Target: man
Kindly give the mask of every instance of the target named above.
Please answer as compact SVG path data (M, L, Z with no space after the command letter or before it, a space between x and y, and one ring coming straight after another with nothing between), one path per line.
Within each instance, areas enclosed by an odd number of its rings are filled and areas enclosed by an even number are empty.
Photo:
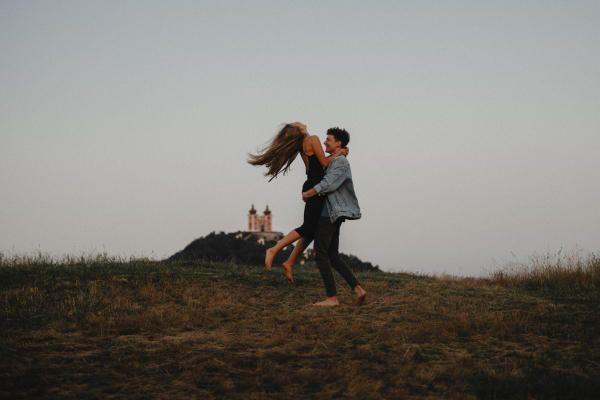
M339 256L339 236L341 224L347 219L359 219L361 215L358 203L353 186L350 165L346 157L340 155L330 162L323 180L307 192L303 192L302 197L304 201L315 195L328 196L315 234L314 245L316 263L322 277L327 293L327 299L312 305L319 306L339 306L332 268L339 272L354 291L356 296L354 305L359 306L363 304L367 293L361 287L358 281L349 268ZM326 152L332 154L346 147L350 139L349 134L345 129L332 128L327 131L327 138L324 143Z

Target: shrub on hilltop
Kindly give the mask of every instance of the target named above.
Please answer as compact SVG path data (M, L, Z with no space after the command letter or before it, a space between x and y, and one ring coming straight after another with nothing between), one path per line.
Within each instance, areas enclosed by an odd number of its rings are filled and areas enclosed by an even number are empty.
M181 251L170 257L169 260L202 259L216 261L235 262L240 264L253 265L264 265L265 255L265 250L275 245L276 241L266 241L264 245L258 243L257 238L246 232L225 233L223 232L217 233L213 232L205 237L198 238L192 242ZM374 266L368 262L364 262L354 255L347 255L340 252L340 256L353 271L369 271L380 272L379 266ZM274 261L274 265L281 264L290 256L295 246L291 245L279 252L276 256ZM311 249L303 258L305 262L314 262ZM239 237L241 233L243 238Z
M382 272L377 265L373 266L371 262L365 262L361 260L356 256L352 255L348 255L344 253L339 253L341 258L348 266L351 270L356 271L361 271ZM305 257L305 261L311 262L315 262L313 254L313 249L310 249Z
M264 246L257 242L257 238L253 236L247 237L249 234L241 232L231 233L217 232L213 232L205 237L201 237L193 241L182 250L169 258L171 260L200 259L231 262L233 261L240 264L255 265L264 265L266 249L275 245L275 241L266 241ZM274 263L279 264L283 263L290 255L293 250L294 246L290 245L284 250L280 251L275 258ZM245 235L246 239L236 237L241 233Z

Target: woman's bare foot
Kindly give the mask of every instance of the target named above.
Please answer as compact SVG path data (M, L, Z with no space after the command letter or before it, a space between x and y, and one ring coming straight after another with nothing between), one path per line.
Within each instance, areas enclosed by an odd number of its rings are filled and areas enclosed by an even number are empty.
M314 303L313 306L322 306L335 307L339 307L339 303L336 296L332 297L329 297L325 300L320 302Z
M289 262L289 260L285 262L284 261L283 266L284 272L287 279L287 280L293 284L294 283L292 275L294 264Z
M367 294L367 292L358 285L354 288L355 295L356 293L355 306L357 307L361 306L364 302Z
M274 252L273 248L270 248L266 250L265 264L268 270L270 271L272 266L273 260L276 254L276 252Z

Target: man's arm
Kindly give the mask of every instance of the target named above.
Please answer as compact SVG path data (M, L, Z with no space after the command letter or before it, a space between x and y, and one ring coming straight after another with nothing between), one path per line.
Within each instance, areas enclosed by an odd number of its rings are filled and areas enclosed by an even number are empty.
M334 159L328 168L324 177L322 181L313 187L317 193L317 194L322 195L330 193L335 191L347 178L347 167L348 161L343 157L339 157Z
M317 195L316 189L312 188L306 192L303 192L302 195L302 199L305 203L307 200L307 199L313 196Z
M317 194L322 195L335 191L347 178L345 161L336 159L332 161L326 172L324 179L313 188L302 194L303 201Z

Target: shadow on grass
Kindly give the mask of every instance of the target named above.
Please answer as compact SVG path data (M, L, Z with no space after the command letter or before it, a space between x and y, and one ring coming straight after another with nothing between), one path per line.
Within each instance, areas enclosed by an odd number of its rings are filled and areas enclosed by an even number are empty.
M477 398L482 399L526 399L531 398L564 400L571 399L575 400L590 399L598 399L598 383L588 377L574 374L564 373L545 368L533 368L525 378L516 379L506 378L499 378L495 376L483 374L476 377L474 388Z

